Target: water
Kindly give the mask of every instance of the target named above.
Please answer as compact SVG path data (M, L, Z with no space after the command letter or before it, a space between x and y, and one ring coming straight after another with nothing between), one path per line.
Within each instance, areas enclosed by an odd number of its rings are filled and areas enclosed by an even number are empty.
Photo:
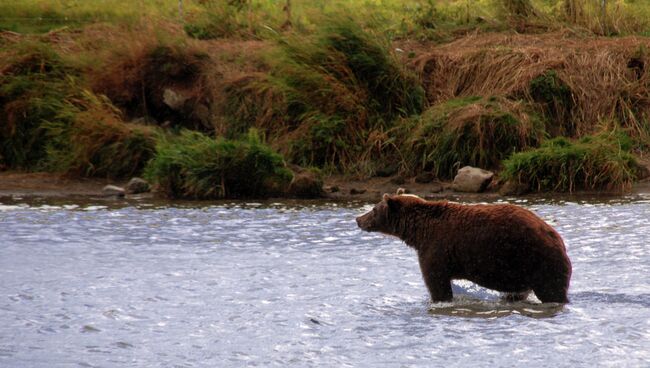
M559 201L521 202L556 227L564 238L574 267L570 293L571 303L563 307L536 304L535 298L514 305L499 301L497 294L464 281L454 284L455 301L430 305L414 252L395 239L359 231L353 218L371 206L360 204L214 204L204 203L167 205L132 203L121 205L4 201L0 206L0 367L432 367L586 366L650 367L650 200L637 199L590 203Z

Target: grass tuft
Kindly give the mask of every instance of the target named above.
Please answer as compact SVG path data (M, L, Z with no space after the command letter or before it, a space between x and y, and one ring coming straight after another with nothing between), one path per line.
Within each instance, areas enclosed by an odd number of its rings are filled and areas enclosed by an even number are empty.
M612 133L608 132L592 136L587 136L575 141L560 137L547 141L539 148L524 152L516 153L504 162L503 178L527 185L531 191L565 191L572 192L576 190L600 190L623 191L629 189L636 175L637 164L635 158L629 151L632 144L630 138L623 133Z
M158 184L162 192L173 198L208 199L252 197L265 197L280 193L287 188L292 178L292 173L285 165L282 157L263 143L256 131L252 130L244 140L230 140L222 138L214 139L200 133L184 130L177 136L169 136L160 140L156 148L156 156L149 163L145 171L145 177Z
M523 102L506 100L502 98L492 98L468 97L469 98L456 99L436 105L412 122L412 126L406 125L408 137L405 146L415 171L432 171L440 178L453 178L458 168L467 165L475 166L487 169L497 169L501 161L514 152L537 146L544 136L544 131L542 122Z

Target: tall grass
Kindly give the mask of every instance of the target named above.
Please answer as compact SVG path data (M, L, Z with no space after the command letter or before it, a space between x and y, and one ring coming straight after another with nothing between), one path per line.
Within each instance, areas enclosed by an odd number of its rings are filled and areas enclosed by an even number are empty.
M228 102L231 125L225 129L239 133L250 126L265 130L272 144L277 146L293 163L349 172L356 171L359 155L363 152L366 139L373 130L389 128L397 118L419 113L425 105L424 93L416 76L401 65L390 51L388 43L382 36L367 32L349 18L331 19L313 36L293 36L281 39L279 48L270 57L271 70L269 76L254 75L234 82L224 91L229 95ZM241 102L253 102L251 108L242 107Z
M559 137L545 142L540 148L525 152L516 153L504 162L504 170L501 175L506 180L511 180L528 186L531 191L566 191L570 192L578 190L602 190L623 191L630 187L636 176L637 163L634 157L629 151L631 147L631 140L623 133L610 133L606 132L593 136L587 136L579 140L573 141L563 137Z
M286 168L282 157L260 141L259 135L255 131L251 131L246 138L240 140L214 139L197 132L183 131L179 135L164 137L158 143L154 159L150 161L145 171L145 177L158 184L162 192L171 198L208 199L250 197L263 197L280 194L287 189L292 177L291 171Z
M0 125L0 158L7 167L26 169L37 168L46 155L45 148L47 142L46 133L42 126L44 122L69 113L70 107L66 101L70 94L70 77L76 73L53 49L42 43L36 42L27 42L16 45L13 49L0 51Z
M500 162L512 153L536 146L540 143L544 135L543 123L530 109L525 103L518 101L511 101L501 98L490 98L471 97L452 100L434 106L421 116L414 119L415 123L407 124L401 127L407 136L404 146L414 170L432 171L439 177L447 179L452 178L460 167L468 165L491 169L499 168Z
M604 35L645 34L650 33L650 3L638 0L626 0L608 1L607 11L603 13L600 0L393 0L292 0L292 29L301 32L311 32L319 26L314 19L323 14L352 14L359 23L393 37L403 37L443 40L454 39L456 34L484 28L502 29L514 26L520 30L526 31L527 27L520 21L532 15L537 17L535 28L542 22L543 28L562 26L576 27ZM235 35L260 37L266 33L281 32L287 21L283 6L285 1L267 0L251 0L250 5L239 8L228 5L227 1L215 0L184 0L182 22L177 0L96 0L90 1L76 0L62 1L40 0L5 0L0 5L0 29L22 32L43 32L64 26L73 27L96 22L122 22L131 23L153 18L164 18L185 24L189 34L199 38L209 38ZM513 25L513 14L517 20Z

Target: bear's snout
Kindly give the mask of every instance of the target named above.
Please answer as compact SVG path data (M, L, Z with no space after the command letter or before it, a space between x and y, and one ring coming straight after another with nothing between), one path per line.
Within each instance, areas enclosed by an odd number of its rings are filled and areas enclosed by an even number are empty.
M356 217L356 220L358 227L365 231L367 231L369 230L368 219L367 220L368 214L366 214Z

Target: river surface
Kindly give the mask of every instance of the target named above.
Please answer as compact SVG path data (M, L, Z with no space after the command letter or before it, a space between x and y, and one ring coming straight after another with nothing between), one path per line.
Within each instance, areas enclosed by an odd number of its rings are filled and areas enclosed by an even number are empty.
M596 201L515 201L553 224L565 240L574 267L568 306L542 305L534 298L516 304L499 301L498 294L462 280L454 284L454 302L430 304L414 252L396 238L360 232L353 218L372 207L368 204L292 203L96 203L0 200L0 367L509 367L513 366L534 367L650 367L650 200L642 198Z

